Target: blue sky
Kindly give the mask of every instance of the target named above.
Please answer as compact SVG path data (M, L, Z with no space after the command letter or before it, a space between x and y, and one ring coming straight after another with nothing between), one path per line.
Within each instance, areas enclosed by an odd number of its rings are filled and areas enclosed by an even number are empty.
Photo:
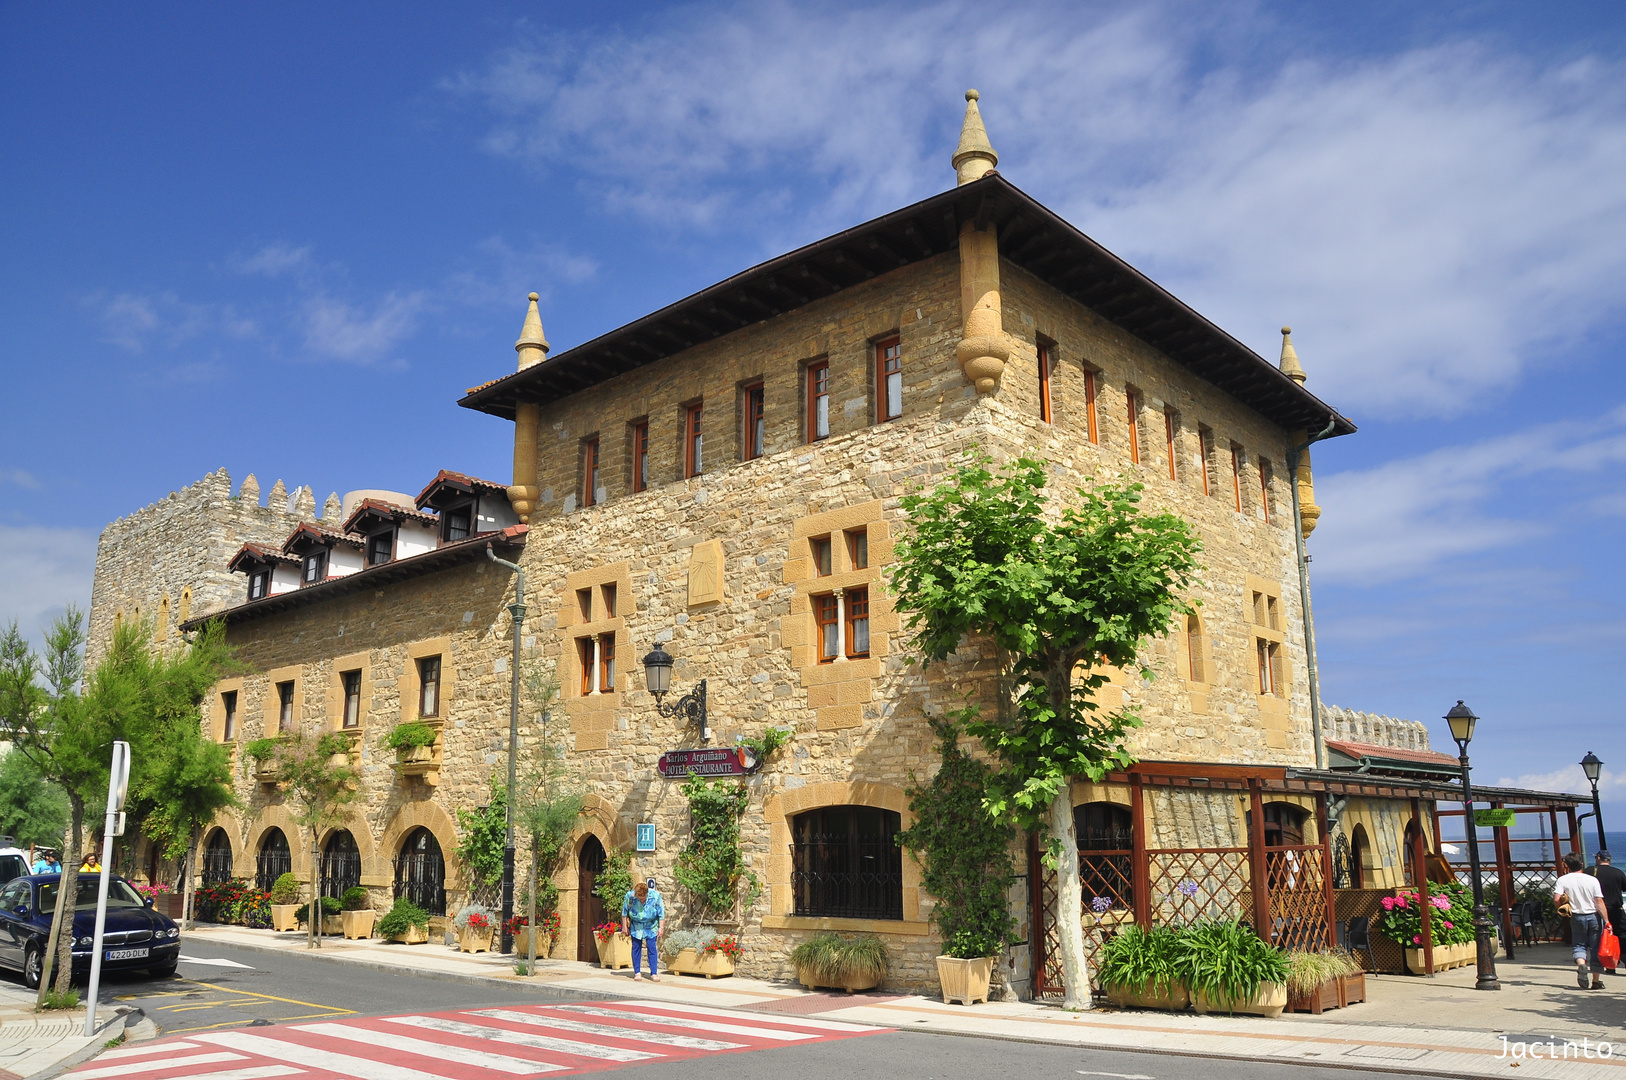
M1261 4L529 5L3 5L0 19L0 614L35 630L69 601L84 603L100 526L217 468L327 491L416 487L442 466L506 478L509 427L452 405L464 388L511 369L525 292L536 289L556 352L773 254L945 188L964 87L976 85L1003 173L1269 357L1289 322L1313 387L1362 429L1315 452L1322 523L1311 543L1325 699L1433 723L1460 696L1484 717L1474 751L1481 779L1577 788L1582 753L1626 762L1620 691L1626 446L1626 18L1618 5L1316 5ZM1626 781L1608 776L1611 821L1626 822Z

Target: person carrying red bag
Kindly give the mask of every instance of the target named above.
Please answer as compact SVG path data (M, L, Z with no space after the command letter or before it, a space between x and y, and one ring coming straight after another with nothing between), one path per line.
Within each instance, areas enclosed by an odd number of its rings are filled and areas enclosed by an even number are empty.
M1623 894L1626 890L1626 872L1612 866L1609 852L1601 851L1597 854L1595 866L1588 871L1599 881L1607 910L1610 933L1605 933L1605 942L1600 947L1600 958L1606 971L1612 974L1618 974L1620 940L1626 937L1626 910L1623 906ZM1608 949L1608 938L1615 939L1612 958Z

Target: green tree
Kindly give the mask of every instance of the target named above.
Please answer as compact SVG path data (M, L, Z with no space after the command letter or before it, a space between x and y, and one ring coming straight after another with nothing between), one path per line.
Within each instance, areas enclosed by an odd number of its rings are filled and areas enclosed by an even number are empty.
M557 906L558 888L551 882L567 852L585 803L584 787L578 775L566 763L563 749L550 742L545 734L551 706L559 688L550 667L533 663L525 673L525 691L531 706L536 709L543 731L532 741L518 773L514 803L515 829L529 839L530 860L526 898L527 924L532 929L526 967L526 975L535 975L538 915L551 913Z
M320 894L320 838L323 830L341 823L349 807L358 797L359 773L349 765L350 738L337 732L328 732L312 737L302 731L282 738L277 749L277 779L294 805L293 817L296 823L310 832L310 902L308 922L308 948L319 948L323 907Z
M48 631L43 656L36 655L13 622L0 639L0 722L15 751L26 756L46 778L60 785L69 801L69 819L57 907L41 973L41 1001L49 987L53 966L58 994L66 994L71 974L72 935L61 930L72 925L86 815L100 812L104 806L113 741L126 740L132 747L131 787L142 785L153 765L155 743L179 724L198 725L201 701L232 663L221 626L213 624L184 647L157 652L151 648L150 627L130 622L116 627L105 658L87 677L83 666L83 616L72 606Z
M472 810L458 809L457 814L461 838L455 853L467 869L471 879L471 896L479 897L479 902L486 902L492 889L500 889L502 883L506 842L508 799L507 786L493 777L490 782L490 796L487 805ZM500 895L496 906L501 906Z
M9 752L0 761L0 832L14 837L19 847L61 845L69 818L69 801L60 786L46 779L38 767L26 754Z
M1052 509L1045 491L1045 463L1024 456L995 471L988 456L973 451L948 482L901 500L911 528L896 550L898 564L890 578L907 631L927 664L945 659L968 637L989 638L1000 651L1012 686L1010 707L988 717L974 707L964 713L967 728L997 759L984 802L989 813L1030 829L1047 828L1047 860L1058 872L1058 924L1068 1008L1089 1008L1089 979L1082 932L1082 892L1069 786L1074 775L1097 779L1132 762L1125 735L1140 722L1131 709L1103 712L1094 699L1108 668L1140 668L1144 677L1153 675L1138 659L1148 639L1166 633L1176 617L1193 609L1181 596L1192 583L1201 546L1185 522L1172 514L1142 515L1139 484L1078 489L1076 504Z
M176 723L159 738L151 741L148 767L143 773L140 795L151 804L142 828L152 841L160 845L167 859L184 856L183 921L190 930L193 917L193 880L202 832L222 810L242 805L232 790L231 756L225 746L205 737L198 721Z

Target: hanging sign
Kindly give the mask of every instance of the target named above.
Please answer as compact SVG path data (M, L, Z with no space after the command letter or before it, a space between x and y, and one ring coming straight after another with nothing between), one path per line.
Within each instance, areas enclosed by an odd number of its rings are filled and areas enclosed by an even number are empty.
M659 758L658 771L666 779L680 779L692 776L721 776L744 775L755 772L759 764L754 753L744 747L668 751Z
M1477 826L1486 827L1512 827L1515 823L1515 811L1510 808L1475 809L1475 822Z
M636 852L652 852L656 850L656 828L654 823L639 823L636 827Z

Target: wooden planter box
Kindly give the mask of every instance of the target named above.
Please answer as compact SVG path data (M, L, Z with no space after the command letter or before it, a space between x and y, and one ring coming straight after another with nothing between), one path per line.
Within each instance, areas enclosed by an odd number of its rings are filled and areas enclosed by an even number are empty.
M1159 991L1150 986L1139 992L1133 991L1125 987L1109 986L1106 991L1109 1002L1119 1008L1133 1007L1174 1011L1182 1011L1189 1007L1192 998L1184 982L1174 981L1165 990Z
M1290 993L1286 1011L1299 1012L1306 1012L1317 1015L1328 1009L1338 1008L1344 1004L1340 992L1340 981L1337 977L1328 979L1312 990L1301 996Z
M942 999L945 1004L958 1002L968 1006L980 1001L988 1003L992 970L997 958L989 957L965 959L939 955L935 959L941 987Z
M682 949L667 965L667 970L677 974L703 975L709 979L731 976L735 970L733 961L721 952L700 953L694 949Z
M342 912L340 918L345 939L365 939L371 937L376 919L376 912L370 909L350 910Z
M410 945L427 943L429 939L428 928L412 925L402 934L389 937L387 940L391 942Z
M595 935L600 967L615 970L632 967L632 942L629 936L618 931L607 939L600 939Z
M824 988L842 990L849 994L872 989L880 984L880 979L872 977L859 978L855 976L843 983L815 982L811 974L798 969L798 979L805 988L812 989Z
M1193 1005L1198 1014L1221 1013L1264 1016L1272 1018L1279 1017L1287 1006L1287 989L1284 983L1266 982L1261 984L1255 994L1250 998L1234 1002L1210 1000L1201 991L1192 991Z
M495 928L488 928L484 930L466 929L459 931L458 938L460 951L469 953L490 952L495 932Z
M1338 987L1339 1002L1341 1007L1346 1007L1353 1004L1365 1002L1365 973L1361 972L1353 975L1340 977L1336 980Z
M299 921L295 915L301 905L294 904L282 905L274 904L270 906L273 932L293 931L299 929Z

